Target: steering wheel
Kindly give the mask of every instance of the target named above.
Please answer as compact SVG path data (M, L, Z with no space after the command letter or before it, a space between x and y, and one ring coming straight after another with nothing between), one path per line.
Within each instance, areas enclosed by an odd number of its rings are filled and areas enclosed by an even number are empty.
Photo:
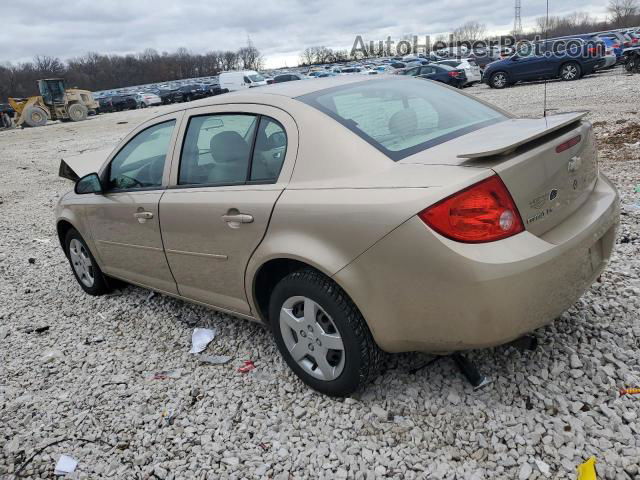
M140 187L144 187L144 184L138 180L132 177L127 176L122 174L123 175L120 175L118 179L120 184L120 179L127 179L127 180L132 182L133 183L133 187L139 186ZM133 188L130 186L126 187L124 188Z

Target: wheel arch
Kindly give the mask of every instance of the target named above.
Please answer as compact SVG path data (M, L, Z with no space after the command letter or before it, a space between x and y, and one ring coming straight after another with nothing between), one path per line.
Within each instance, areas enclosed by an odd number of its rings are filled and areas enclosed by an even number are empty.
M68 256L68 253L66 249L65 240L67 234L71 229L75 229L74 225L66 219L61 219L57 222L56 227L57 233L60 245L64 253Z
M323 275L335 283L351 298L344 288L334 279L332 275L314 262L307 259L298 258L283 256L278 256L265 261L256 268L255 273L251 279L251 287L250 292L253 305L256 311L256 317L265 324L269 324L268 312L272 292L279 281L292 272L304 269L311 269Z

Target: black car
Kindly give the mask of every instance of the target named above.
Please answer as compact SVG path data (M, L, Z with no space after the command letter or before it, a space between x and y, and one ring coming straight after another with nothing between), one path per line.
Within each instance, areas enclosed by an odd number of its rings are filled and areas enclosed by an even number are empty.
M191 84L189 85L184 85L179 88L183 98L182 99L183 101L188 102L197 99L204 98L210 95L209 89L199 84Z
M283 74L275 76L273 80L273 83L281 83L290 81L294 81L301 80L303 79L301 75L293 73L289 73L291 74Z
M206 86L206 87L209 91L209 95L213 96L218 95L227 92L220 87L219 83L212 83L207 85Z
M102 97L98 99L100 113L122 111L124 108L124 101L121 96L114 95L112 96L108 96Z
M124 95L122 96L123 104L123 108L124 110L137 109L138 107L138 101L135 95Z
M163 104L168 104L180 102L182 101L182 94L179 89L162 89L158 88L148 90L161 98Z
M419 77L440 82L460 89L466 83L467 78L464 70L451 67L446 65L436 64L431 64L422 66L410 68L400 73L403 75Z

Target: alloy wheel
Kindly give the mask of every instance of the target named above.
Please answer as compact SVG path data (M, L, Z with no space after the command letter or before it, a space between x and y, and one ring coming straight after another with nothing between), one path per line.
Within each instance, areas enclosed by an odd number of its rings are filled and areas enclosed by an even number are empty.
M494 75L493 80L494 87L501 88L505 86L507 82L506 75L503 73L498 73Z
M280 329L284 343L290 355L305 372L318 379L326 381L336 380L344 370L345 356L343 340L331 317L326 313L318 303L306 297L300 296L294 296L286 300L282 305L279 318Z
M578 70L576 66L572 64L568 64L570 65L565 65L563 68L562 75L563 79L568 80L573 80L577 78L578 74Z
M74 271L82 283L87 287L92 287L95 281L93 264L88 252L82 243L74 237L69 244L69 253Z

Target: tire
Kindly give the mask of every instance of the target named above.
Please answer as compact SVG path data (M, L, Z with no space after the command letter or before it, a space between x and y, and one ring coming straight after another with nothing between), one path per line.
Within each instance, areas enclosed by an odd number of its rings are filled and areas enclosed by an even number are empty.
M363 317L355 305L342 289L327 277L311 268L290 273L277 284L271 296L269 312L270 325L278 349L293 372L306 384L317 391L332 396L346 396L363 387L378 374L383 354L375 342Z
M33 105L26 108L23 114L24 118L24 123L28 126L33 127L37 127L46 125L48 118L46 111L43 108Z
M98 296L112 291L105 277L85 242L77 230L71 228L67 233L65 239L65 251L74 275L78 283L83 290L90 295Z
M560 78L564 81L573 81L581 78L582 74L582 70L579 64L575 62L567 62L561 66L559 74Z
M68 111L69 119L74 122L86 120L88 113L87 107L81 104L73 104L69 106Z
M506 88L509 84L508 73L500 71L493 73L490 79L489 84L490 88L501 89Z

